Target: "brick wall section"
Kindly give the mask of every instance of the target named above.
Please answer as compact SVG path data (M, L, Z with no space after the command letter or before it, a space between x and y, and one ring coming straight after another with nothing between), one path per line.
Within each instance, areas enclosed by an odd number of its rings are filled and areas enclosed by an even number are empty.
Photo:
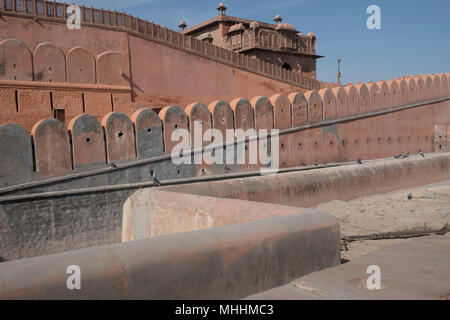
M108 113L114 111L120 111L130 115L134 111L130 100L131 90L129 86L110 86L83 84L76 84L41 82L15 81L0 81L0 92L2 111L0 114L0 125L8 123L13 123L18 124L30 132L34 124L43 118L55 117L55 109L63 110L63 119L59 118L64 124L68 125L69 121L75 117L84 113L88 113L96 117L99 121Z

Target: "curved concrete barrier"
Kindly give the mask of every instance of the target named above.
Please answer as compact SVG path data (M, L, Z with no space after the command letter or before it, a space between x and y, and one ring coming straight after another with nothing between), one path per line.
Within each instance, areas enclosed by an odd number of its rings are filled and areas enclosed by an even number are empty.
M390 159L363 161L362 165L358 164L327 168L319 170L300 171L257 177L253 177L164 187L165 190L200 195L280 204L290 206L310 207L333 199L348 200L371 194L387 192L393 190L442 181L450 178L450 153L437 153L435 154L426 154L424 159L419 155L412 155L405 159Z
M179 233L107 246L84 249L52 255L0 263L0 299L236 299L285 284L303 275L329 267L338 265L340 261L340 233L338 221L327 212L310 210L302 213L239 224L189 232ZM66 273L69 266L78 266L80 273L80 290L67 288L71 274Z
M282 216L301 212L309 209L241 200L231 199L225 199L164 191L157 188L145 188L137 191L128 198L124 204L122 227L122 242L143 239L163 235L196 230L219 226L249 222L277 216Z

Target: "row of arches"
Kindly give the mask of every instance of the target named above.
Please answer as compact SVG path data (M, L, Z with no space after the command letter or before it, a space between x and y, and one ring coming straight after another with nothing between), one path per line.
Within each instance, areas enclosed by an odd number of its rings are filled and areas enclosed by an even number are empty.
M119 112L112 112L99 119L87 114L80 115L71 120L68 126L55 119L44 119L35 124L31 133L34 149L25 130L17 125L10 124L0 127L0 148L10 151L1 154L0 162L12 164L1 168L19 168L14 172L5 172L1 176L29 172L28 176L33 176L33 162L39 177L54 176L68 173L88 165L105 165L110 162L149 158L171 152L178 141L172 141L172 133L178 129L188 129L192 136L195 123L201 122L202 135L211 127L221 131L225 138L227 129L287 129L304 125L317 124L317 126L291 132L280 137L280 165L284 166L314 163L318 161L333 161L351 159L364 152L371 158L386 156L402 148L410 152L416 147L426 151L431 150L432 130L437 119L443 116L437 112L430 112L428 108L419 108L415 118L407 118L397 112L386 114L392 121L383 120L383 116L357 119L341 127L339 134L333 134L333 127L325 123L325 129L320 127L320 122L385 109L396 109L407 104L447 97L450 91L447 74L395 80L386 82L351 85L339 88L308 91L304 94L297 92L288 95L278 94L268 98L261 95L250 100L241 97L230 101L214 101L207 106L199 102L188 105L185 109L175 106L164 107L158 114L150 109L139 109L131 117ZM365 122L373 128L373 132L363 132L362 126L355 133L355 124ZM17 176L12 175L11 179L17 182ZM198 168L202 175L206 168ZM320 156L320 150L327 152ZM236 170L249 170L244 167Z
M87 84L116 85L129 85L124 75L128 74L125 54L119 52L111 51L104 52L96 57L86 49L79 47L75 47L71 49L65 54L62 49L49 42L44 42L37 45L33 52L20 40L11 38L0 41L0 80L34 81L47 82L63 82Z

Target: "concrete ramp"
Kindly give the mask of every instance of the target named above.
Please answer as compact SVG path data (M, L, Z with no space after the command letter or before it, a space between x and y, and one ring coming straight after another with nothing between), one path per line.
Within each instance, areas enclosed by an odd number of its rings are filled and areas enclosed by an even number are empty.
M253 300L266 299L272 300L285 299L293 300L300 299L390 299L450 299L450 235L440 235L404 240L398 244L378 250L339 266L316 272L300 278L287 285L283 286L245 298ZM374 272L367 273L368 266L378 266L380 271L380 289L368 289L367 280ZM370 286L374 283L372 278L370 282Z

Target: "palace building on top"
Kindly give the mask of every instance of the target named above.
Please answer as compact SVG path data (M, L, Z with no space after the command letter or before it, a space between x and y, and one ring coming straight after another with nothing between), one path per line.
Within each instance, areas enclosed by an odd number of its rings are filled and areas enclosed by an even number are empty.
M199 40L207 41L223 48L245 54L251 57L259 59L279 66L285 69L296 71L304 75L316 79L316 59L324 57L316 54L315 44L316 40L315 35L311 32L305 35L295 29L291 24L283 23L283 19L277 14L274 20L277 24L272 24L229 16L225 14L227 7L221 2L217 9L219 13L216 17L192 27L186 29L186 24L183 20L179 26L182 33L189 35Z

